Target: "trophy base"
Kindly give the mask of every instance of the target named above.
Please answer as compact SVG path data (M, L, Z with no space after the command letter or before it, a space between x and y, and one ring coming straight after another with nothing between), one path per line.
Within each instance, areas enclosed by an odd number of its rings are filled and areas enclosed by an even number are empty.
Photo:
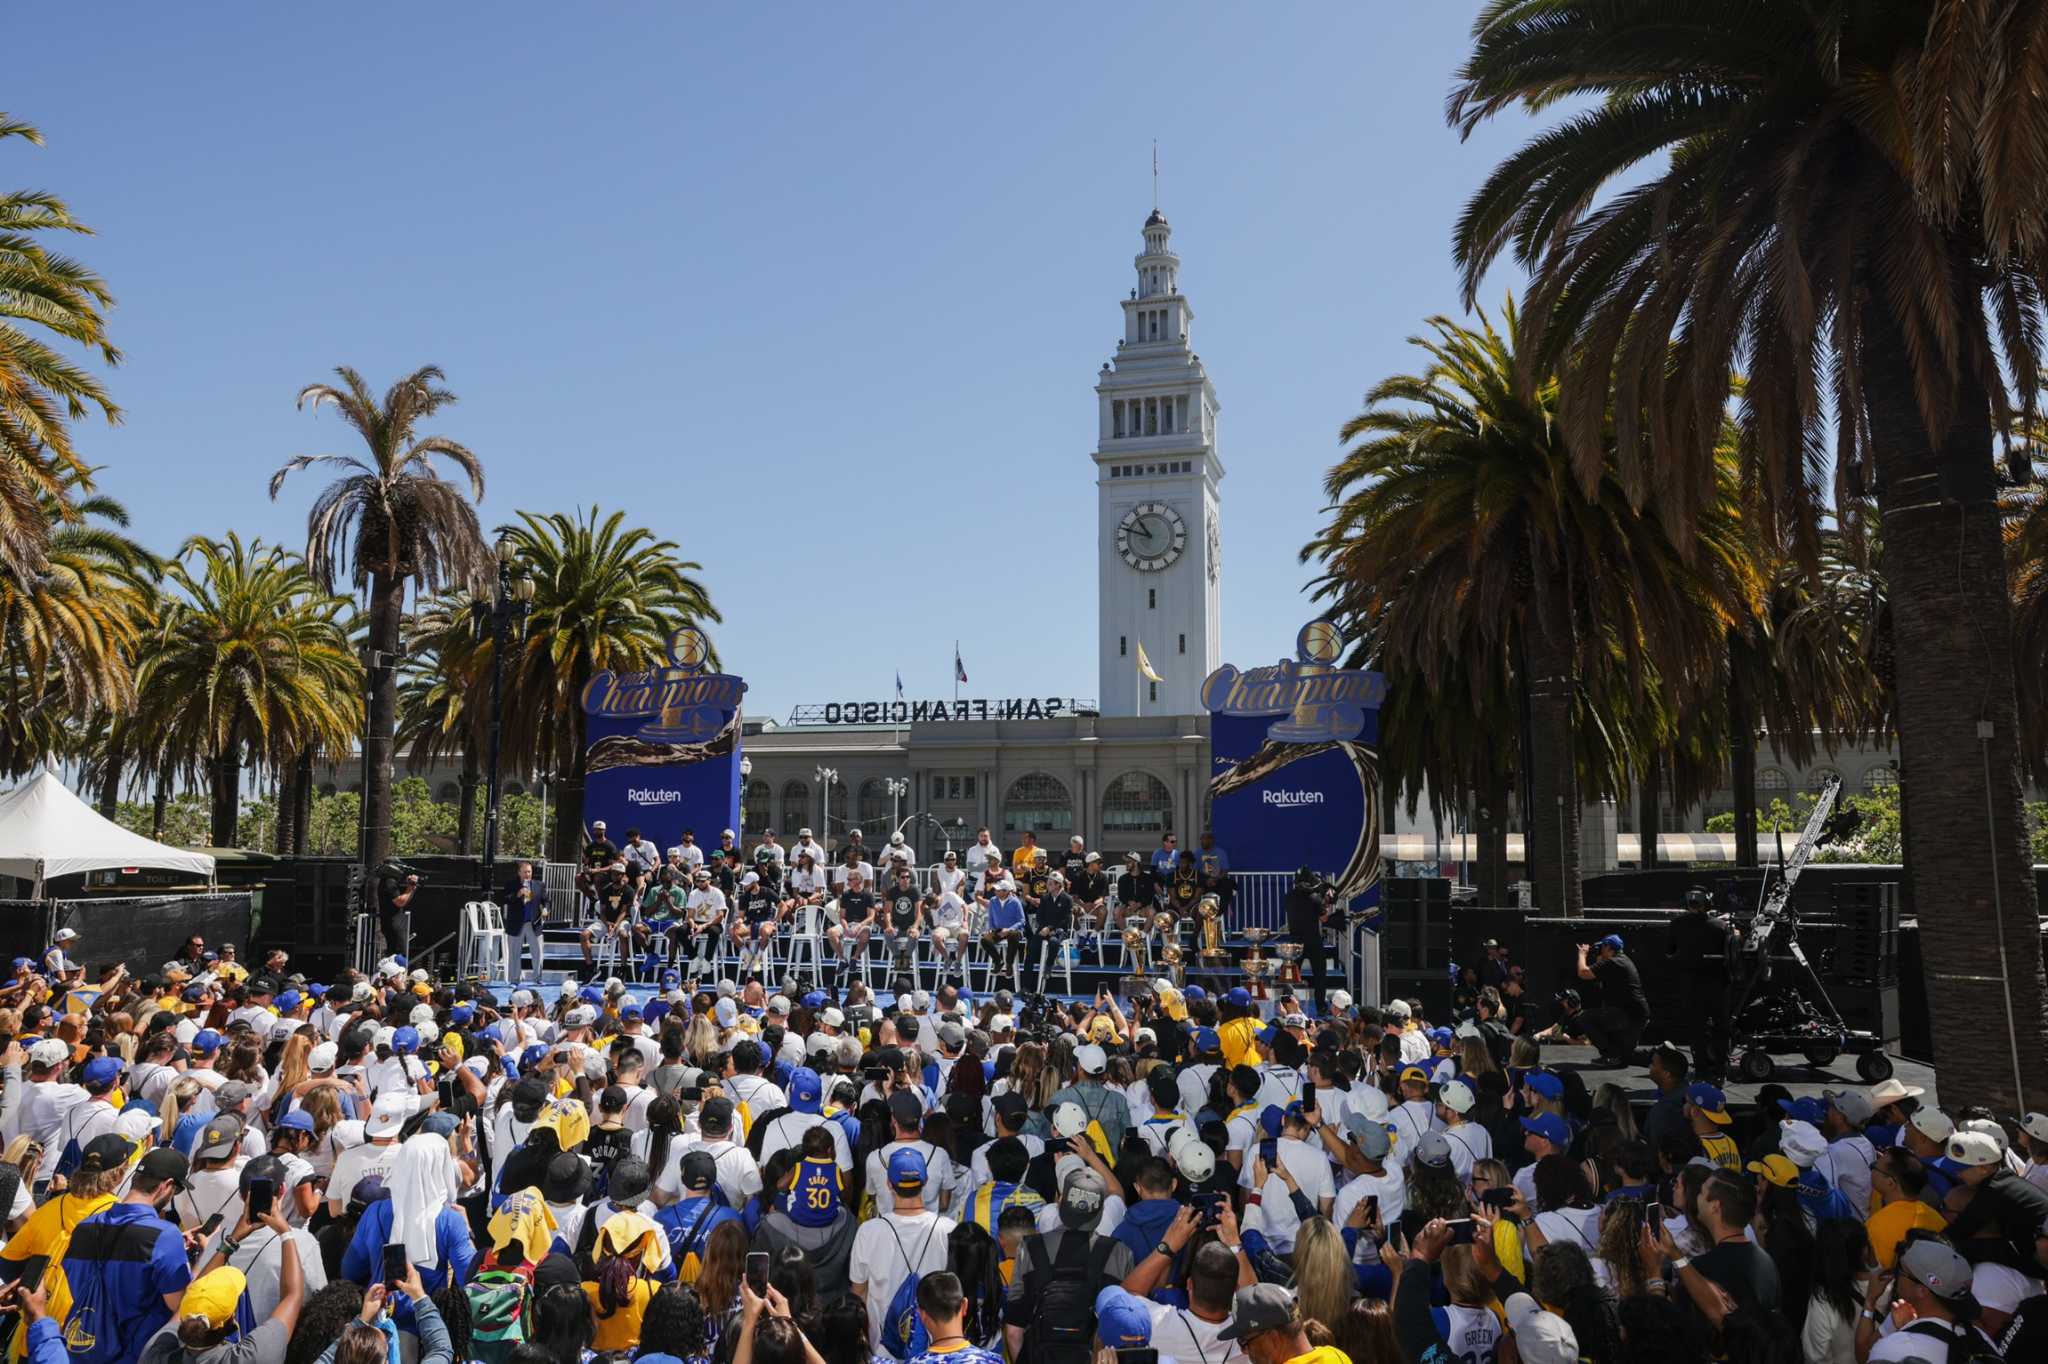
M1203 961L1208 962L1226 961L1230 959L1230 954L1227 950L1218 948L1208 948L1201 951L1199 955Z

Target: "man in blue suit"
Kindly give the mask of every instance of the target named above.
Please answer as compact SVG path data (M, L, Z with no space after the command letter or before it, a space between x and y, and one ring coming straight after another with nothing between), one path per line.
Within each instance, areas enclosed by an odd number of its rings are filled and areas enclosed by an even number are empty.
M537 876L531 861L518 862L515 878L507 886L503 898L506 932L513 945L511 971L515 983L522 976L524 952L531 947L535 982L542 980L543 954L541 927L548 905L547 889L544 880Z

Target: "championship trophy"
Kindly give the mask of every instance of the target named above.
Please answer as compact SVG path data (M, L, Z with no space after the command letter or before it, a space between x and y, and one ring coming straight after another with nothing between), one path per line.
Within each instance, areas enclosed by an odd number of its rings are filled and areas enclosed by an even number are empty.
M1298 942L1285 942L1276 945L1275 951L1280 963L1277 979L1283 984L1298 984L1301 980L1300 963L1305 953L1305 945Z
M1200 956L1206 961L1226 961L1229 955L1224 945L1223 916L1220 898L1214 895L1208 895L1201 898L1198 909L1200 921Z
M1122 938L1128 971L1135 975L1149 975L1150 940L1141 920L1132 920L1122 930Z
M1261 946L1271 935L1272 930L1259 926L1254 926L1244 929L1244 935L1250 945L1250 954L1241 962L1249 990L1254 999L1262 1001L1268 998L1265 979L1271 970L1273 964L1261 954Z
M1162 910L1151 917L1151 929L1157 933L1161 947L1179 944L1179 919L1175 914Z
M1175 987L1184 990L1186 986L1186 967L1183 950L1178 943L1168 942L1162 950L1161 958L1168 970L1169 976Z

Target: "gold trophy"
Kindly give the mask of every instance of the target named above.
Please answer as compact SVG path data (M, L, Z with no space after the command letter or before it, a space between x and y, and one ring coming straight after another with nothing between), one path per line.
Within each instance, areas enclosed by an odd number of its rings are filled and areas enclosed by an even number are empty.
M1176 988L1184 989L1186 984L1186 968L1183 950L1177 943L1169 942L1163 949L1161 957L1168 969L1169 976Z
M1298 984L1301 980L1300 963L1304 955L1305 949L1303 944L1296 942L1284 942L1276 945L1275 951L1280 963L1277 979L1284 984Z
M1250 953L1241 963L1253 998L1261 1000L1267 998L1265 979L1272 969L1272 963L1261 953L1261 946L1272 934L1272 930L1257 925L1244 929L1244 935L1250 946Z
M1198 914L1201 922L1200 933L1200 956L1207 961L1226 960L1229 955L1223 942L1223 913L1219 897L1213 894L1202 897L1198 907Z
M1122 929L1122 939L1126 955L1128 971L1135 974L1149 974L1149 939L1141 922L1130 922Z

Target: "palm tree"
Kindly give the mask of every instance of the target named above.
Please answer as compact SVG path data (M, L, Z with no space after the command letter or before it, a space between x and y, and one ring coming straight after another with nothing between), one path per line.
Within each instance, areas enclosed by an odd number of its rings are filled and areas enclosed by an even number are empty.
M250 759L272 770L303 753L345 753L358 730L362 713L361 669L345 633L349 603L324 591L295 555L230 533L224 542L198 537L188 541L166 575L173 594L143 656L134 726L160 760L189 776L203 773L211 789L211 838L220 847L237 842L241 769Z
M1526 394L1516 386L1520 321L1511 301L1500 329L1431 318L1432 338L1412 338L1431 361L1422 373L1384 379L1341 433L1354 446L1324 480L1332 504L1329 522L1301 554L1323 565L1314 590L1357 637L1369 639L1387 671L1413 670L1426 690L1481 722L1489 744L1518 729L1530 876L1540 904L1555 913L1581 914L1578 819L1583 793L1613 794L1634 759L1676 725L1675 708L1660 703L1664 680L1708 672L1722 633L1755 588L1732 472L1694 534L1679 540L1651 515L1638 514L1613 470L1589 494L1581 490L1557 427L1554 381ZM1472 750L1458 771L1432 775L1440 785L1478 784L1489 809L1504 805L1482 752ZM1518 726L1504 703L1518 696L1524 715Z
M311 384L299 393L300 408L332 406L365 443L366 456L297 456L273 475L269 487L273 500L290 473L317 463L334 463L351 471L324 488L309 511L306 562L320 585L332 592L346 564L356 590L367 592L370 663L369 717L363 747L365 859L373 867L389 857L393 755L397 714L396 671L407 583L425 592L480 583L488 558L473 505L484 497L483 466L468 448L445 436L419 434L420 424L456 400L438 367L428 365L394 383L379 403L357 371L345 366L337 369L342 385ZM436 457L455 463L469 483L468 493L435 472Z
M526 635L506 657L504 751L507 760L554 772L556 798L552 858L573 860L581 844L586 752L582 694L591 677L601 670L636 671L660 665L668 641L679 628L722 621L705 587L693 576L701 565L675 557L676 545L641 527L624 528L622 511L603 516L594 506L587 515L519 513L519 523L501 529L513 544L514 574L532 578L536 586ZM478 668L489 670L491 643L479 645Z
M38 236L51 233L90 234L90 229L73 219L64 201L45 192L21 191L0 195L0 570L24 580L39 570L55 521L75 519L77 514L65 505L67 494L88 483L88 471L73 444L69 423L96 408L112 423L121 415L100 381L41 339L40 332L96 350L105 364L118 364L122 355L107 340L103 313L114 301L104 281L81 264L46 248ZM0 144L12 139L39 146L43 138L32 125L0 115Z
M2002 553L1995 435L2032 415L2040 363L2048 182L2038 171L2048 120L2036 74L2048 64L2048 28L2023 0L1839 0L1763 5L1740 0L1491 0L1474 23L1474 47L1449 96L1449 119L1467 133L1506 107L1573 110L1499 165L1463 212L1454 241L1469 298L1503 250L1532 272L1525 379L1561 371L1560 421L1583 485L1602 477L1604 412L1648 413L1621 441L1623 487L1683 518L1701 501L1736 366L1750 377L1736 410L1761 513L1786 523L1811 557L1833 465L1835 502L1875 488L1893 638L1909 901L1921 910L1929 980L2001 980L2006 1046L1988 1049L1970 1010L1936 1010L1936 1043L1946 1078L1995 1105L2048 1087L2048 1005L2018 773L2012 614ZM2017 474L2025 447L2007 445Z
M407 625L407 660L399 689L398 744L406 750L408 767L413 770L455 756L461 763L457 848L464 853L472 850L481 751L487 743L488 643L480 638L479 617L489 606L471 592L454 592L423 602Z
M104 729L133 703L134 691L132 660L137 642L148 624L161 567L154 555L125 534L129 514L117 500L87 491L89 470L62 474L54 488L38 494L51 527L38 568L22 576L0 567L0 772L13 777L52 757L77 753L81 736L95 723Z

